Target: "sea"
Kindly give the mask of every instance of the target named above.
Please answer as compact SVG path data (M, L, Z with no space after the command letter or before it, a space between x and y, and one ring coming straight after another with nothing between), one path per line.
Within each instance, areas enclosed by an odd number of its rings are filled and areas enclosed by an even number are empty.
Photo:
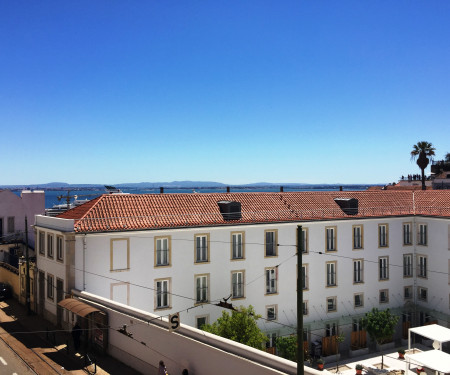
M72 203L74 199L84 200L86 199L90 200L108 192L104 189L93 189L95 188L83 189L77 188L75 189L39 189L45 191L45 208L51 208L55 205L67 203L67 196ZM222 188L164 188L164 194L184 193L222 193L226 192L226 187ZM230 186L230 192L280 192L280 186L266 186L262 187L258 186L252 187L247 186L243 187L235 186ZM302 187L283 187L284 192L297 191L339 191L340 186L322 185L315 185L311 187L300 186ZM160 188L148 188L142 189L121 187L122 193L139 194L160 194ZM350 186L343 186L343 189L349 191L366 191L369 185L352 185ZM20 196L20 190L14 190L15 193Z

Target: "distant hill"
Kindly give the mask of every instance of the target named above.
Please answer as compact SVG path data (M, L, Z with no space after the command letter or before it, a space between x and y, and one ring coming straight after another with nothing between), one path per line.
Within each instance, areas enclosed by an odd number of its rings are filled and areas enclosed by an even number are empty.
M377 184L341 184L337 183L331 184L317 184L295 183L277 183L261 182L246 184L227 184L210 181L173 181L171 182L153 182L125 183L113 184L116 188L145 189L156 189L161 187L174 189L217 188L225 188L226 186L242 188L251 188L278 187L282 186L286 188L307 189L323 189L338 188L342 186L347 189L367 187L372 186ZM80 190L84 189L91 190L104 190L105 184L70 184L62 182L49 182L51 183L39 184L15 185L0 185L0 188L13 190L30 189L57 190ZM379 184L381 187L385 184Z

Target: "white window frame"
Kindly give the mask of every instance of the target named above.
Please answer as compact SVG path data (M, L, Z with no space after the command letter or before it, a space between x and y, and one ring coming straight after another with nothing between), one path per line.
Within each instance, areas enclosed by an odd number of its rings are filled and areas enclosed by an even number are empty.
M201 234L197 234L194 236L195 256L195 263L206 263L210 262L210 244L209 235L208 233L205 233Z
M210 290L209 279L209 274L203 274L199 275L194 275L195 281L195 293L196 299L195 297L196 304L208 303L210 298L209 295Z
M63 262L64 260L64 240L63 236L59 235L57 235L56 238L56 254L57 260Z
M53 238L54 240L54 235L51 233L47 233L47 257L53 259L54 257L54 243Z
M325 248L326 252L333 252L337 251L337 227L335 226L328 226L330 227L325 227Z
M428 289L423 287L420 287L419 285L418 290L418 296L417 296L419 301L426 302L428 301Z
M331 297L327 297L326 301L327 305L327 312L337 312L337 297L335 296Z
M427 256L425 255L417 255L417 277L423 278L426 279L428 274L427 270L428 264Z
M412 245L412 223L410 222L406 222L408 223L403 223L402 227L403 229L403 244L404 246L408 246Z
M277 305L268 305L270 306L266 306L266 317L268 321L276 321L278 317L277 311L278 307Z
M386 223L382 223L384 224L378 224L378 247L380 248L384 248L389 247L389 225Z
M41 255L45 255L46 250L45 245L46 233L42 231L39 231L39 254Z
M406 278L413 277L413 255L411 254L403 254L403 277Z
M274 257L278 256L278 232L275 228L270 230L265 230L264 233L264 244L265 244L264 248L265 252L264 256L267 257Z
M352 237L352 241L353 249L355 250L359 250L363 249L363 226L361 225L356 225L352 226L352 232L353 236Z
M355 293L354 296L354 308L359 308L364 306L364 298L363 300L364 294L362 293ZM357 300L359 300L359 303L357 303Z
M387 289L383 289L379 290L379 303L389 303L389 290ZM384 295L384 299L383 297Z
M231 284L232 294L232 299L240 299L245 298L245 272L244 270L241 270L237 271L232 271L231 276L231 280L232 286Z
M244 232L232 232L231 235L231 259L236 260L240 260L244 259Z
M379 257L378 266L378 271L379 281L388 280L389 280L389 257L387 256L383 256L385 257Z
M326 287L336 287L337 285L337 262L335 261L329 261L331 262L326 262Z
M308 280L309 282L308 275L308 271L309 265L307 264L303 264L302 267L302 288L303 290L307 290L309 289L309 285Z
M275 294L279 291L277 291L278 277L278 269L277 267L274 267L270 268L266 268L265 271L265 287L266 293L264 294Z
M54 285L55 287L54 279L54 275L47 273L47 299L54 300Z
M155 262L155 267L165 267L170 266L171 258L171 240L170 236L159 236L154 239Z
M364 259L354 259L353 262L353 283L356 284L360 284L364 283Z
M421 246L427 246L428 244L428 226L427 224L419 223L418 226L418 231L417 244Z
M304 254L308 254L309 252L309 237L308 228L306 228L302 227L302 247L303 245L302 252Z
M170 278L167 278L163 279L156 279L155 282L156 298L155 305L155 309L165 309L170 308L171 304L171 294L170 290L171 284L171 280Z

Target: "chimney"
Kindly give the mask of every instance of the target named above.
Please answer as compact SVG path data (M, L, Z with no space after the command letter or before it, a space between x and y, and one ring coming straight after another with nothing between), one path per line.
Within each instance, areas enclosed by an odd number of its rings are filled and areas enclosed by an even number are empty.
M160 187L160 194L164 194L164 187Z
M226 192L229 193L230 193L230 188L228 185L226 188Z
M284 192L284 187L282 186L280 186L280 192Z

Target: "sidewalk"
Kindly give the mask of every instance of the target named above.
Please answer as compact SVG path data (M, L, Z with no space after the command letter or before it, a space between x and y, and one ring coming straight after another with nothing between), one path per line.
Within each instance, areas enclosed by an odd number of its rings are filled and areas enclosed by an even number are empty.
M85 367L85 360L83 356L73 351L70 332L61 331L38 315L28 315L25 306L20 305L17 300L11 298L0 303L0 339L7 343L11 348L20 357L38 374L69 374L78 375L94 374L94 366ZM109 374L138 375L139 373L115 359L107 355L96 355L96 374L103 375Z

